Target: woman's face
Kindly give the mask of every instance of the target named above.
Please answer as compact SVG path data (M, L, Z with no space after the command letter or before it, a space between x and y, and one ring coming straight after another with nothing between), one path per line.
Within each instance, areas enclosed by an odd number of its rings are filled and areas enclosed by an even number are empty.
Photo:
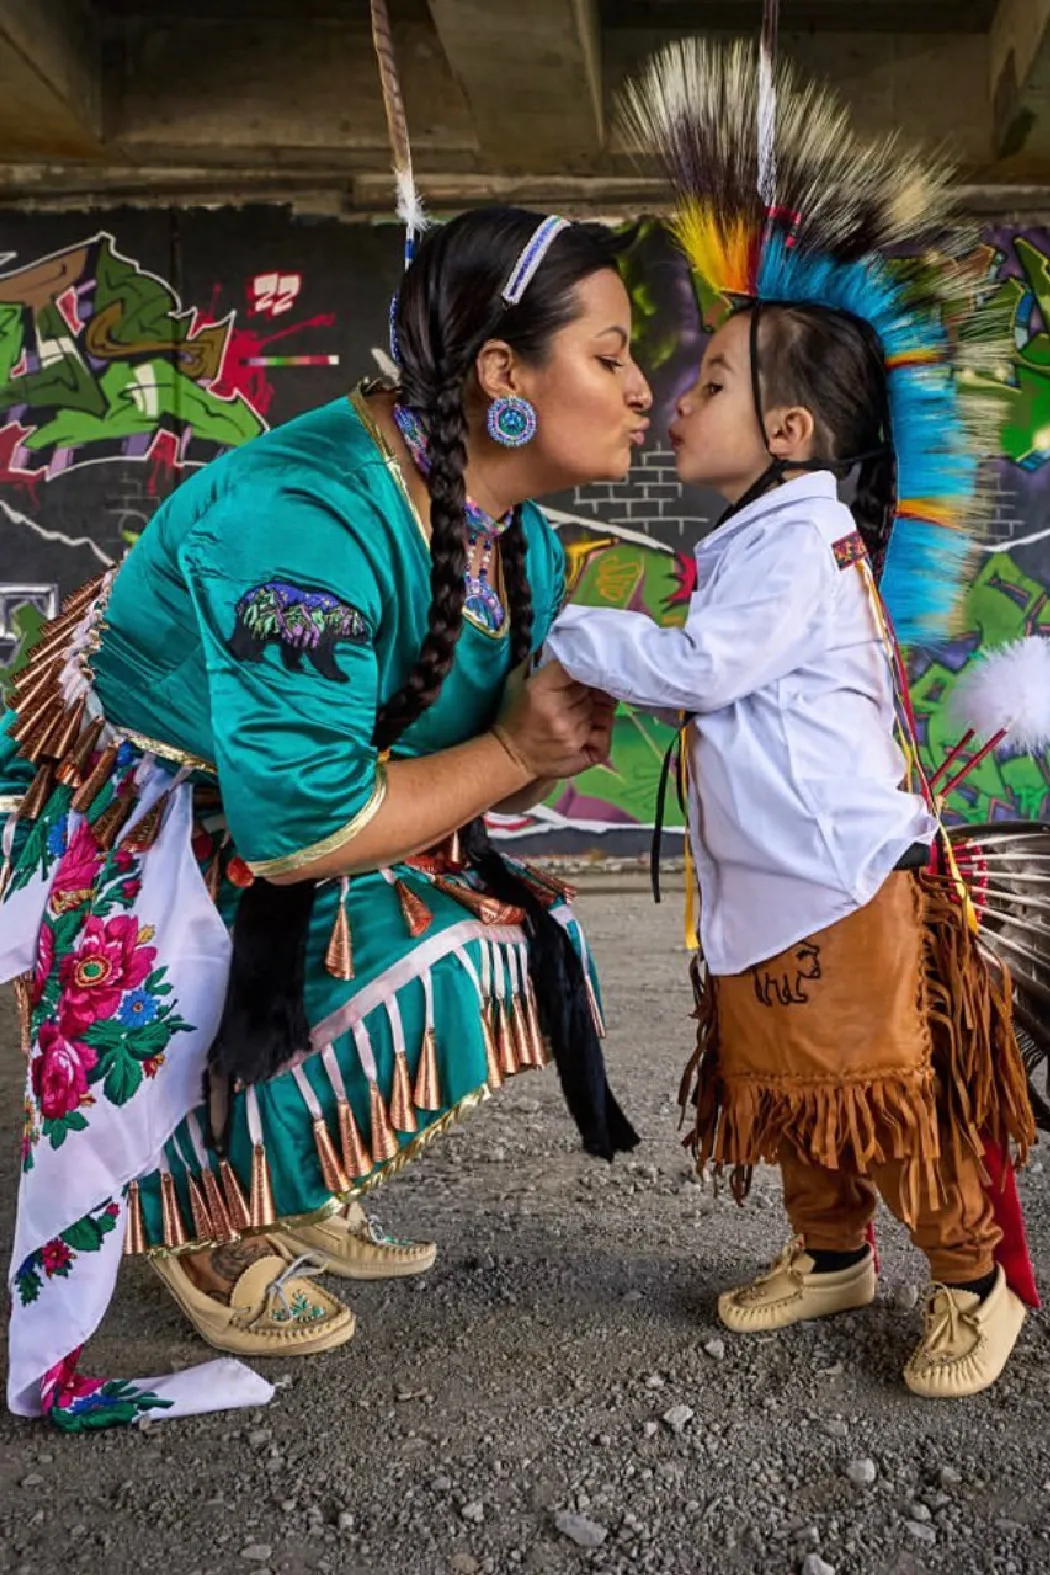
M531 401L537 413L537 435L521 454L529 468L529 494L540 495L598 481L622 479L630 469L633 450L645 441L652 396L647 381L631 356L631 310L628 294L617 273L610 269L591 275L575 288L579 314L553 337L543 364L535 367L515 358L508 374L513 392Z

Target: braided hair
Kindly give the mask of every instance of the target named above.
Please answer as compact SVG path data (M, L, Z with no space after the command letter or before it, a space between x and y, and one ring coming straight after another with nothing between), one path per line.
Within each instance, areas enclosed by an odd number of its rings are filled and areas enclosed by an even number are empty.
M893 451L887 382L881 346L871 326L850 314L804 303L771 303L762 305L759 327L759 372L764 409L800 405L809 410L814 420L814 458L840 476L854 467L854 456L865 456L857 469L852 511L877 577L881 571L896 510L896 463Z
M467 552L464 473L467 459L466 401L478 352L487 340L499 336L526 362L542 364L554 335L577 316L576 286L595 273L614 267L623 242L603 225L573 224L557 237L518 305L507 307L500 293L542 216L526 210L496 206L467 213L426 235L402 284L394 320L401 367L401 403L418 413L428 436L431 533L431 600L427 633L405 684L380 707L373 741L384 751L436 701L452 664L462 626ZM522 510L519 505L499 542L510 623L510 666L517 667L532 649L533 613Z

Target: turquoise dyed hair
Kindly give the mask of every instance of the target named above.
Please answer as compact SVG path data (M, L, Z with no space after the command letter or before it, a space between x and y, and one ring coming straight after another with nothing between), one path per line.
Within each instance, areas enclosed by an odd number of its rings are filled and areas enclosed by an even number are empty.
M947 637L965 587L972 543L964 526L977 483L977 462L969 451L963 400L950 366L951 346L936 310L909 303L907 289L884 262L871 256L850 264L806 253L780 234L768 237L759 262L756 291L759 301L820 305L866 321L878 336L888 368L887 387L897 474L897 507L881 581L882 596L902 644L930 643Z

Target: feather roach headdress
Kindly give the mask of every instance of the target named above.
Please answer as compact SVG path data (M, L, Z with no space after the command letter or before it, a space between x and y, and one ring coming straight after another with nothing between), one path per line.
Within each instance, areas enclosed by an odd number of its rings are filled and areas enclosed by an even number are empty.
M622 95L621 115L628 137L661 162L675 192L672 229L692 268L710 290L734 302L809 304L845 313L870 325L881 351L886 375L890 433L896 466L896 514L882 577L882 595L902 643L935 640L949 634L965 583L972 546L990 512L982 493L980 459L994 451L998 417L994 403L969 383L970 374L1009 359L995 315L977 313L976 281L945 241L952 222L951 170L945 162L923 160L894 137L865 141L854 132L849 116L830 89L803 80L790 64L774 61L769 39L760 44L679 40L659 53Z

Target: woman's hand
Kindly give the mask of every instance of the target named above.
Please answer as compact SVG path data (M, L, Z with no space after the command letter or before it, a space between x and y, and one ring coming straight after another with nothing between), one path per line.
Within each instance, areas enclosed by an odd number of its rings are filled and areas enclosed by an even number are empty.
M494 731L510 755L518 761L531 779L556 779L571 776L593 762L590 752L601 747L602 726L595 727L595 693L574 681L556 661L529 678L513 674L506 687L503 704Z

